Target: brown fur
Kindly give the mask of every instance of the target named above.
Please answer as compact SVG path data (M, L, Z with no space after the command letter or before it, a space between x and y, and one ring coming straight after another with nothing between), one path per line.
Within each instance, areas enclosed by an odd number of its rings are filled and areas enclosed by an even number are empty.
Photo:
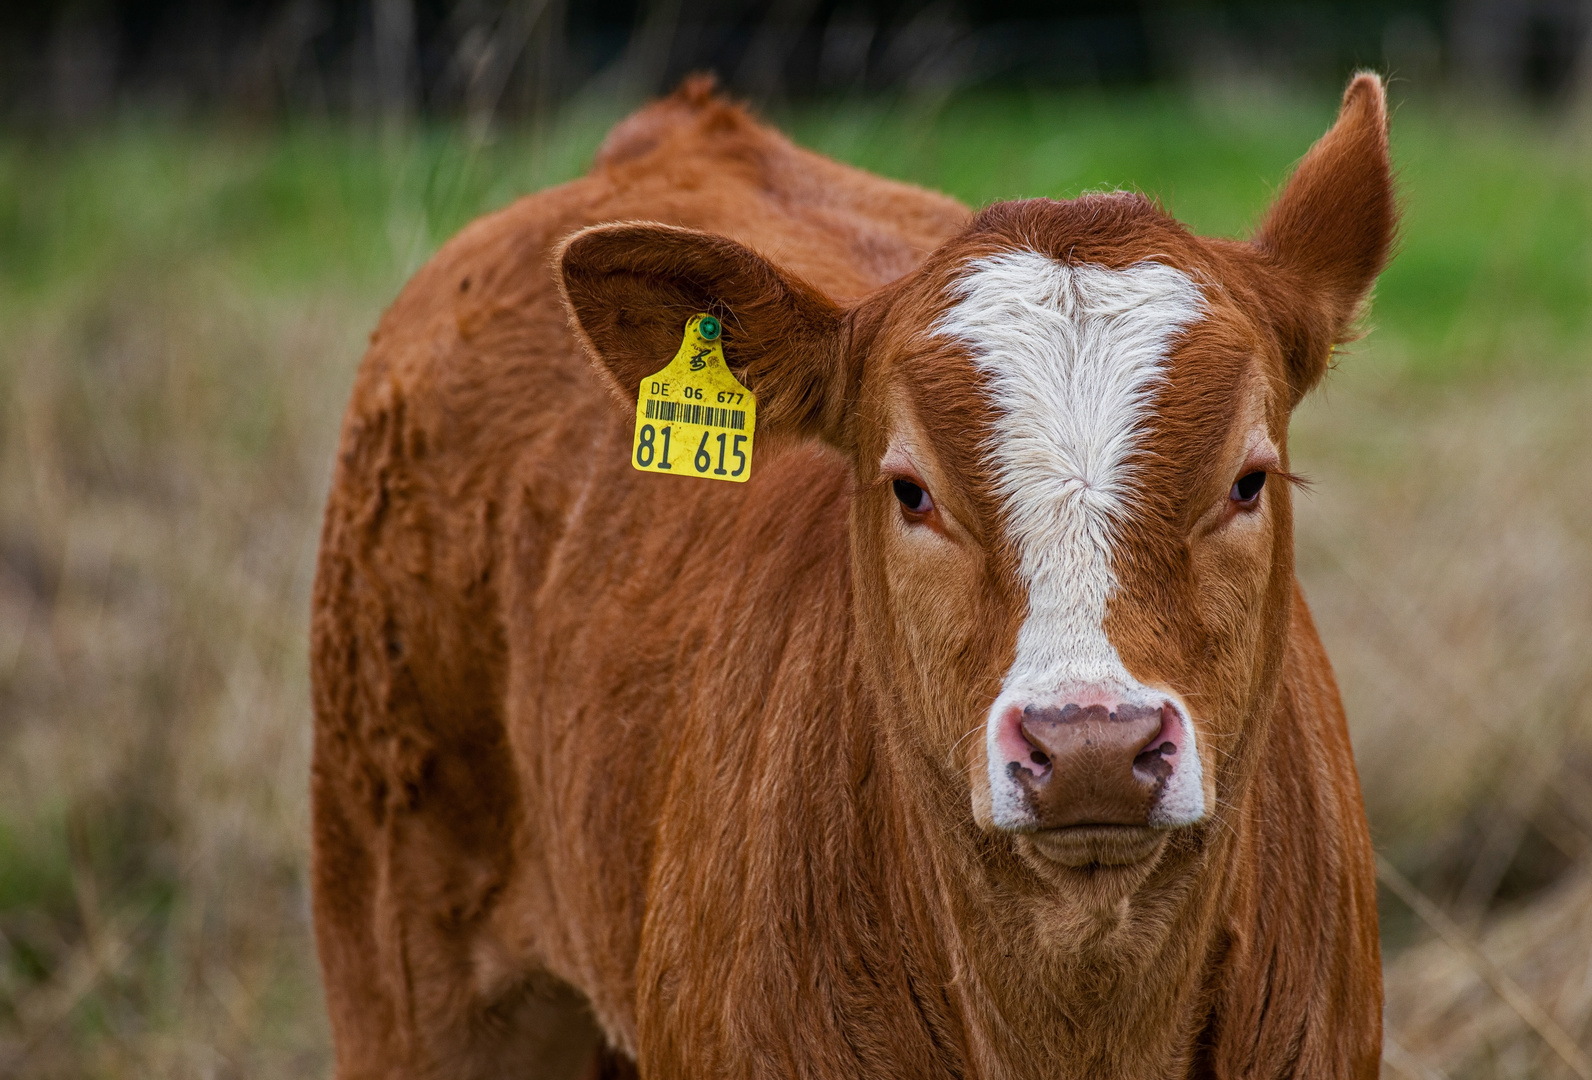
M1288 490L1275 483L1254 521L1230 528L1225 494L1256 424L1285 452L1288 411L1320 374L1385 258L1393 221L1381 86L1367 76L1351 84L1340 123L1306 158L1254 244L1199 240L1132 195L997 205L972 218L958 203L802 152L695 83L617 127L589 176L473 223L416 275L381 321L354 388L324 530L315 597L314 909L341 1077L546 1075L745 1076L1374 1076L1381 1005L1371 854L1338 694L1293 575ZM1025 605L981 443L993 417L967 356L925 334L967 258L1017 245L1115 267L1155 256L1210 282L1211 314L1179 343L1153 419L1141 510L1123 548L1107 629L1129 668L1196 701L1216 803L1205 822L1163 834L1124 865L1056 863L1039 839L986 830L974 814L984 763L978 729L1009 662ZM749 483L732 485L638 473L628 463L636 382L674 354L686 316L703 309L722 315L726 356L759 398L758 446ZM920 433L943 545L906 542L880 458L890 431Z

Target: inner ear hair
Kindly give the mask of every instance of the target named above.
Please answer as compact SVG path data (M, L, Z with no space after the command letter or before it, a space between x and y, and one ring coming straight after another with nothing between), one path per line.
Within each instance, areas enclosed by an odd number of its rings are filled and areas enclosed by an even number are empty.
M568 237L555 256L562 293L574 327L600 377L627 408L634 408L640 381L666 364L679 347L687 319L706 311L721 318L726 363L758 399L759 429L809 434L837 441L850 382L845 373L842 310L817 289L748 248L724 237L657 223L629 222L590 227Z

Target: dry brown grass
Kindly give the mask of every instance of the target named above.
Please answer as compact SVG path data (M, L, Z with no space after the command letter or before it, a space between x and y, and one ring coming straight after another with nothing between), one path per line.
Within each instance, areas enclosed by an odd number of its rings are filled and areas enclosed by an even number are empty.
M377 271L298 273L291 257L230 255L224 219L178 244L159 239L186 224L187 201L149 224L79 240L91 254L49 287L8 296L0 273L0 1076L211 1077L323 1074L330 1059L309 928L306 874L308 720L306 625L319 513L343 400L367 331L409 264L472 207L455 208L425 232L426 198L392 198L373 233L328 237L353 252L375 239ZM1381 850L1559 1025L1592 1050L1592 716L1592 373L1562 357L1585 355L1585 341L1553 344L1554 364L1485 357L1461 380L1433 381L1431 363L1404 366L1399 334L1382 332L1362 343L1296 421L1294 466L1316 482L1299 509L1299 568L1347 697L1370 812ZM1543 1041L1470 962L1392 897L1384 900L1393 1075L1438 1069L1455 1078L1569 1075ZM184 201L224 188L240 165L222 152L182 155ZM502 183L530 189L549 173L527 168ZM341 212L316 218L312 240L338 224ZM428 198L438 170L411 169ZM345 211L363 206L364 189L350 185ZM45 237L66 246L70 221Z
M1299 513L1299 568L1346 697L1368 808L1379 844L1481 948L1586 1047L1592 994L1592 706L1592 429L1592 376L1584 370L1545 375L1517 367L1459 385L1430 386L1380 374L1375 345L1346 360L1326 393L1312 401L1294 423L1295 465L1317 481ZM1384 903L1389 1033L1415 1058L1454 1077L1558 1075L1564 1064L1462 953L1439 939L1402 949L1432 934L1403 904L1389 897Z
M1462 847L1463 879L1452 882L1455 917L1468 922L1494 901L1530 826L1568 859L1585 856L1592 802L1582 767L1592 723L1592 502L1585 479L1592 452L1585 416L1592 401L1592 382L1583 373L1544 377L1517 371L1448 387L1423 387L1379 378L1376 351L1352 358L1295 422L1295 462L1319 482L1301 504L1298 551L1302 575L1344 686L1370 810L1382 843L1406 867L1423 876Z
M0 355L0 545L0 686L5 749L0 759L0 1075L315 1075L328 1060L306 901L307 609L318 514L345 384L373 309L334 298L272 305L198 269L148 288L128 280L36 313L8 336Z

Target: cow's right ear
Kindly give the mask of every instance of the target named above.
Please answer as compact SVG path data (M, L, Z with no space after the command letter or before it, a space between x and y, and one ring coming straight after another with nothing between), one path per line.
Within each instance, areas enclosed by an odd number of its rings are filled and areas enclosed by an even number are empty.
M679 349L688 318L704 311L720 317L725 358L737 378L757 396L759 432L805 435L840 444L846 401L851 397L841 309L821 293L744 246L722 237L654 223L622 223L590 227L568 237L556 256L561 286L574 326L602 378L627 407L634 408L641 380L665 366Z
M1333 346L1346 337L1375 280L1387 262L1395 233L1397 212L1389 151L1387 107L1384 86L1375 74L1357 75L1347 87L1336 124L1308 152L1268 213L1253 243L1280 279L1292 282L1292 301L1277 304L1288 354L1288 375L1295 403L1320 380L1328 366Z

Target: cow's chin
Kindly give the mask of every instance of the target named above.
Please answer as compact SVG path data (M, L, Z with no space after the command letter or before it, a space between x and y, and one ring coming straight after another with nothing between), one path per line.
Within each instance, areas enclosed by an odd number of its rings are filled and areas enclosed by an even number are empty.
M1082 872L1103 871L1121 870L1148 869L1158 858L1166 842L1169 830L1139 826L1116 825L1079 825L1021 833L1015 837L1019 852L1032 861Z

